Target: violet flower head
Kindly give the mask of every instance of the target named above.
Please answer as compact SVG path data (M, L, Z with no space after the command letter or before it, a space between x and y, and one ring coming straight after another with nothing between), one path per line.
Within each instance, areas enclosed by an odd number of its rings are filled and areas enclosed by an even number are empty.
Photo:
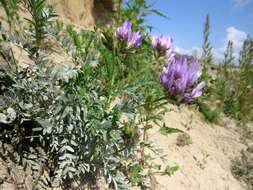
M202 90L205 86L205 82L202 82L197 85L193 90L191 90L194 84L198 79L201 75L201 69L197 61L198 60L192 59L194 58L188 59L184 56L180 56L179 58L174 57L176 58L170 60L164 68L160 75L160 81L161 83L165 88L169 96L174 97L175 97L179 96L180 98L179 103L187 103L191 102L194 98L201 96Z
M132 23L129 21L125 21L122 26L118 27L116 30L116 34L118 39L123 41L124 40L128 40L129 37L132 33L131 26L132 28Z
M181 98L180 103L186 103L184 104L190 103L193 99L201 96L202 94L202 90L205 86L206 85L205 82L204 83L203 81L199 83L192 91L193 92L187 93L186 93L182 99Z
M155 49L159 49L168 50L172 48L173 41L171 37L170 36L166 37L160 36L153 36L152 39L152 47Z
M170 63L171 62L174 60L175 60L176 53L175 52L173 48L166 50L165 55L165 57L166 63Z
M152 46L154 49L157 48L160 40L160 37L158 36L153 36L151 37L152 45Z
M140 32L141 31L137 31L137 32L131 34L128 39L127 43L129 48L136 48L140 46L142 42L143 38L143 37Z
M129 21L125 21L122 26L118 27L116 31L116 35L119 40L125 42L126 42L128 48L136 48L140 46L144 38L141 34L140 31L134 32L132 32L131 26L132 28L132 23Z

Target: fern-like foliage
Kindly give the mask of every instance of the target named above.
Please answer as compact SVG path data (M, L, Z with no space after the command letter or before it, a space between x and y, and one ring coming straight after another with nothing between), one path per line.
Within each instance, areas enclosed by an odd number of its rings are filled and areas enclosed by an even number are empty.
M31 17L32 18L26 18L26 19L29 23L31 27L30 29L31 37L32 37L35 51L42 45L43 41L47 36L48 34L47 30L49 25L52 20L56 15L52 6L47 6L45 0L29 0L25 1L25 6L28 12L30 13Z

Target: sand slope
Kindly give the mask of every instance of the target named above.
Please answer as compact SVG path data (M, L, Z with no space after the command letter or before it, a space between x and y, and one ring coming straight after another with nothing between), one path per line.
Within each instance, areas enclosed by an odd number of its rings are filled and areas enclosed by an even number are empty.
M191 136L193 143L190 145L182 147L177 146L176 143L177 134L166 136L161 135L158 128L153 128L149 135L150 139L160 148L162 148L167 155L167 160L164 164L160 161L155 161L165 166L166 164L173 165L177 164L180 168L172 177L156 175L157 187L156 189L167 190L241 190L245 189L241 185L232 175L230 171L230 163L231 159L238 155L241 149L246 148L240 141L240 135L234 131L236 126L233 122L228 120L225 127L208 124L201 118L199 113L186 107L182 107L179 111L175 106L169 105L168 107L173 108L177 110L166 114L165 119L166 124L170 127L178 128L185 131ZM186 126L191 128L188 131Z

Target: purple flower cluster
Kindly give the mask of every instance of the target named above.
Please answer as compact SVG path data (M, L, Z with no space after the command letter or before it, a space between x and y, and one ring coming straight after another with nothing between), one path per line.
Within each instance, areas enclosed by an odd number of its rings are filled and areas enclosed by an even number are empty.
M116 31L117 38L121 41L123 41L127 42L128 49L129 48L136 48L140 46L142 42L143 38L143 37L139 31L133 33L132 30L132 23L128 21L125 21L122 26L118 27Z
M160 75L160 82L166 90L169 96L174 97L179 97L179 103L187 103L191 102L195 98L201 96L202 90L205 86L205 82L200 82L195 88L193 87L196 82L202 74L201 69L196 59L192 58L189 58L185 56L176 56L172 46L174 42L170 36L166 37L160 36L154 36L151 38L152 42L152 47L160 52L165 56L166 64L162 71ZM140 31L132 32L132 23L128 21L125 21L122 26L118 27L116 31L116 35L119 40L126 43L128 48L136 48L140 46L142 42L143 38Z
M159 49L168 50L172 48L173 41L171 37L170 36L166 37L160 36L153 36L152 39L152 47L155 49Z
M153 36L151 37L152 43L153 50L154 49L159 50L157 51L163 54L161 55L165 55L165 58L167 62L172 61L170 60L174 59L175 53L173 50L173 40L170 36L166 37L160 36Z
M194 84L202 74L201 69L196 59L190 58L192 59L187 59L186 56L180 56L179 58L175 56L173 60L172 58L163 69L160 76L160 81L167 91L167 93L171 96L180 96L180 103L187 103L191 102L194 98L201 96L202 92L202 90L205 86L205 82L200 82L192 91L191 89Z
M132 32L131 27L132 27L132 23L128 21L125 21L122 26L121 26L118 28L117 28L116 32L118 39L122 41L127 40L128 40L128 39Z

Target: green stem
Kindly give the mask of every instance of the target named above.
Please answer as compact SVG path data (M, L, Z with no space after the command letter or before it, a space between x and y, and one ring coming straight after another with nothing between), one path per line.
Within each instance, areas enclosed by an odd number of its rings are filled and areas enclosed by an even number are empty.
M162 100L167 100L168 103L169 101L168 96L163 96L153 101L152 103L158 102ZM141 104L136 107L137 108L141 107L145 107L147 104L151 104L149 102L147 103Z
M141 146L141 163L143 167L145 163L145 146L144 142L145 143L147 139L147 132L149 120L148 120L150 113L148 112L147 111L146 116L145 125L143 131L143 144Z

